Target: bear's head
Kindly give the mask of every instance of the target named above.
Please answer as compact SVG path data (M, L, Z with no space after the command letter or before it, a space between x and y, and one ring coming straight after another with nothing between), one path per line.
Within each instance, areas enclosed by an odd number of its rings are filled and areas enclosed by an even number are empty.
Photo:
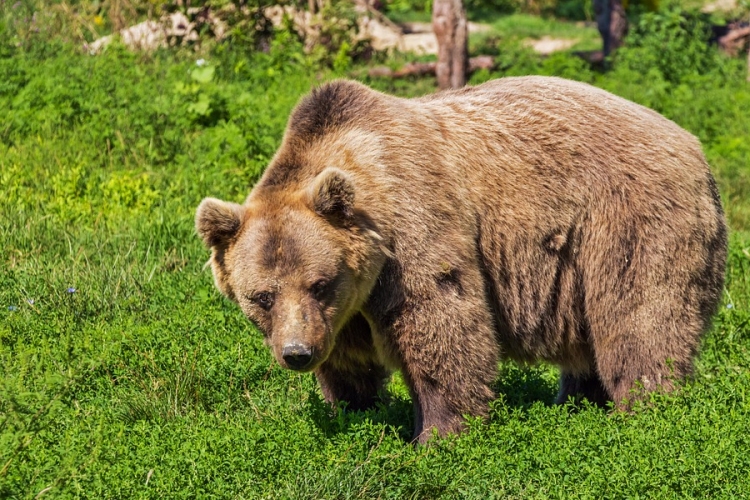
M206 197L201 203L196 214L196 231L212 251L211 264L216 285L223 294L238 304L246 315L262 332L275 357L283 367L303 371L313 370L326 360L334 347L337 335L348 320L365 302L386 260L388 249L367 215L355 205L355 181L350 175L338 169L329 167L324 170L307 185L292 191L283 187L255 189L243 206Z

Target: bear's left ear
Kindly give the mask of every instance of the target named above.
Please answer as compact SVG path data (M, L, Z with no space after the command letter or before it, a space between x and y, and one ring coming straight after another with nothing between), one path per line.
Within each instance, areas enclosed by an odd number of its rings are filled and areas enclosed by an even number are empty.
M312 207L315 212L325 217L334 217L344 221L352 218L355 199L354 185L350 175L334 167L328 167L316 177L308 191Z

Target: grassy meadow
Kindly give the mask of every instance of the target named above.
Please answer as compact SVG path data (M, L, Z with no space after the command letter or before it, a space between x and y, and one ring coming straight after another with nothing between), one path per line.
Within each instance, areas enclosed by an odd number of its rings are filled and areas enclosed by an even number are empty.
M311 61L292 37L279 32L267 54L222 44L201 55L179 50L136 55L116 45L94 58L65 43L48 40L20 44L0 43L0 498L482 498L741 498L750 496L750 90L742 60L723 57L694 34L702 30L667 10L643 17L608 72L594 72L583 61L563 52L543 60L515 42L494 41L501 68L473 75L472 84L505 75L548 74L586 81L656 109L700 137L718 180L732 234L725 292L713 329L705 337L694 377L669 396L657 396L630 414L613 414L587 405L579 409L551 404L558 386L555 367L502 364L489 421L470 421L467 433L420 448L409 443L413 418L408 392L397 376L389 387L390 402L368 412L330 411L312 376L279 369L253 326L215 290L206 262L208 255L193 230L194 209L205 195L241 202L275 151L291 108L314 84L338 76L366 73L350 60L332 70ZM433 80L362 80L384 91L410 96L435 90Z

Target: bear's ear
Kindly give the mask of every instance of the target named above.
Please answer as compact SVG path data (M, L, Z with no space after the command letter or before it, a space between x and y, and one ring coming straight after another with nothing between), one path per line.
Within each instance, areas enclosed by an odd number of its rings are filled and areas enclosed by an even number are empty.
M241 225L244 209L240 204L226 202L213 198L205 198L200 204L197 210L195 222L197 231L207 246L211 248L223 245L230 239L236 235Z
M329 167L319 174L313 182L309 190L312 208L317 213L325 217L332 217L340 219L344 221L350 219L353 215L353 211L355 199L355 194L354 185L350 176L346 173L334 167Z

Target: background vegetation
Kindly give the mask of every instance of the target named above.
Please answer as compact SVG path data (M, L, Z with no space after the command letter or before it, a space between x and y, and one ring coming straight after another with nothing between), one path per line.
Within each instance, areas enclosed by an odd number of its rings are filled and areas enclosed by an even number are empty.
M712 331L706 336L694 379L671 396L659 397L628 415L550 405L556 391L556 369L545 365L525 367L503 362L496 385L499 393L488 422L471 421L467 434L425 447L411 446L411 402L398 376L389 387L391 402L368 412L332 412L325 406L312 376L283 371L275 364L251 324L215 290L204 264L208 256L193 231L194 207L208 194L241 202L276 149L291 107L312 86L338 75L365 74L358 62L343 58L337 64L307 55L295 35L284 29L274 33L265 52L238 38L217 44L134 54L115 44L96 57L85 54L72 26L102 23L101 35L112 29L115 1L99 5L59 3L43 12L33 3L0 1L0 477L0 498L362 498L741 498L750 490L750 211L750 91L742 61L724 57L706 43L706 20L672 5L642 16L608 72L600 73L566 52L543 59L500 32L482 42L501 58L500 70L475 73L472 84L505 75L546 74L586 81L656 109L700 137L719 182L731 230L731 249L724 297ZM376 88L406 96L433 91L432 79L376 80L361 77ZM157 4L142 3L133 16L144 16Z

